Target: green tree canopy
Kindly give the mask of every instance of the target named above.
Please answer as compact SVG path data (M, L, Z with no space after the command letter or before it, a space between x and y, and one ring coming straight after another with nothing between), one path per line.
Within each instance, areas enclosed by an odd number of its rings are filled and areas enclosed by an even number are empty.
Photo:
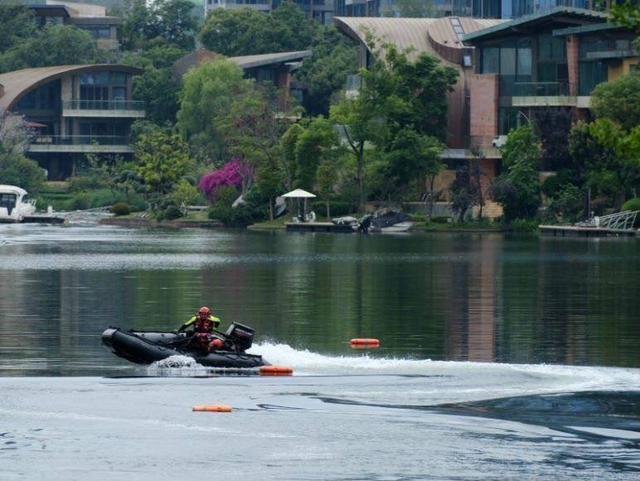
M156 130L140 136L139 140L134 145L134 150L136 162L136 172L141 176L148 194L163 195L169 194L182 177L187 173L192 163L188 153L188 146L178 135Z
M151 2L144 0L128 0L124 10L124 23L122 27L122 42L125 49L132 50L146 47L147 43L160 38L170 44L182 49L190 50L194 48L197 23L192 11L194 6L189 0L155 0Z
M95 41L89 33L73 26L61 25L51 25L28 39L21 42L0 55L0 70L4 72L27 68L61 65L97 63L105 60L109 53L97 49Z
M540 187L538 170L541 154L541 144L530 126L523 126L510 131L506 143L502 149L502 156L505 172L494 180L491 187L491 193L494 200L503 206L505 221L511 222L517 219L530 219L535 217L540 203Z
M0 24L2 27L0 30L0 54L21 43L32 37L35 33L37 29L33 11L23 6L0 5Z
M309 115L328 115L331 99L337 91L345 88L347 77L351 74L355 74L357 70L357 45L338 32L334 26L318 26L312 41L312 56L304 60L302 67L295 74L295 78L304 83L307 89L303 101L303 105Z
M592 101L592 110L598 118L608 119L618 123L624 130L629 130L640 124L640 74L636 73L632 73L623 76L613 81L599 84L594 90L591 95Z
M44 171L40 168L36 162L25 157L24 154L29 144L31 136L23 118L19 116L5 114L0 117L0 184L16 185L23 188L32 194L37 192L45 179Z
M217 58L187 72L183 79L183 87L180 100L180 109L177 115L179 130L189 141L200 157L219 162L227 159L227 147L220 123L229 116L234 99L245 94L253 84L249 81L244 79L242 69L230 60L222 58Z
M301 9L292 3L286 2L270 13L266 14L247 7L235 9L215 9L207 17L199 33L199 37L203 45L208 49L221 54L231 56L302 50L310 46L314 27L311 20L307 19Z

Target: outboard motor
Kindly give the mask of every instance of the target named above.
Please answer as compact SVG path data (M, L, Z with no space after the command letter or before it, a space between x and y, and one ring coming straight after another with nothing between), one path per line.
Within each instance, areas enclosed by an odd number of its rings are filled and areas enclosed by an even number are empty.
M225 335L235 346L238 351L244 351L248 349L252 346L253 339L255 334L255 330L248 326L237 323L232 323L227 330Z

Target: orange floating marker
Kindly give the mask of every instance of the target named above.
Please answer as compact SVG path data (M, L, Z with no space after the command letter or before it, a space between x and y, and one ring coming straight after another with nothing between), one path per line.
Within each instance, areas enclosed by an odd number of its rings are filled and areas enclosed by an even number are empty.
M355 338L350 340L350 348L361 349L376 348L380 347L380 340L373 338Z
M262 366L259 370L259 374L263 376L291 376L293 373L293 368L285 366L280 366L270 365L268 366Z
M192 408L192 411L197 412L220 412L225 413L232 412L232 407L228 405L197 405Z

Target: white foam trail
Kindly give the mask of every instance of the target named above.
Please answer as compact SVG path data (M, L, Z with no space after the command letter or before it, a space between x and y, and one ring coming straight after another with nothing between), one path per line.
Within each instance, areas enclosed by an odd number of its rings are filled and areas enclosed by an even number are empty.
M495 387L520 386L555 391L613 390L637 390L640 385L640 369L583 366L515 364L421 360L397 358L371 357L365 353L361 354L330 356L305 350L298 350L286 344L263 342L254 345L249 352L262 355L268 362L293 367L295 375L359 375L363 374L394 375L440 376L459 379L467 390L477 389L486 390Z
M181 355L174 355L159 361L157 361L147 367L147 371L149 375L158 376L187 376L206 375L208 371L206 367L198 363L192 357Z

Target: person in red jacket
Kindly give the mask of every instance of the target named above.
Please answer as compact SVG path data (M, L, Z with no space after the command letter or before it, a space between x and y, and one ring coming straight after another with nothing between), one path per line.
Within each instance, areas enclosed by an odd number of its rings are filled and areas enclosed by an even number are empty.
M190 344L195 346L201 350L206 351L223 347L223 343L220 339L213 336L214 331L221 323L220 319L212 315L211 311L208 307L204 306L198 310L197 314L184 323L178 330L178 332L185 332L192 337Z

